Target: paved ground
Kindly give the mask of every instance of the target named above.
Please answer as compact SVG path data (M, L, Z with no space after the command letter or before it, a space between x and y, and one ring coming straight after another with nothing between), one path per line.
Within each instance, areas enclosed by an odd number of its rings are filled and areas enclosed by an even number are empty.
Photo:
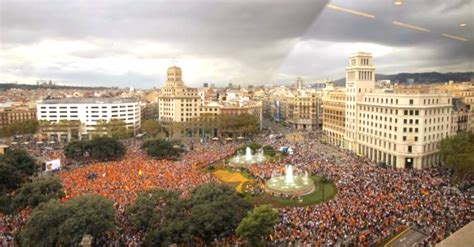
M395 237L386 244L385 247L410 247L425 240L428 236L421 232L415 229L411 228L406 231L403 232Z

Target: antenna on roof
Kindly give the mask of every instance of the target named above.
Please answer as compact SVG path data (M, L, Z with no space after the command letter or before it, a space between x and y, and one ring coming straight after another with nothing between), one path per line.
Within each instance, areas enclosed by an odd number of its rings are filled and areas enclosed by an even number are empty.
M172 62L173 66L176 66L177 62L177 61L176 57L173 57Z

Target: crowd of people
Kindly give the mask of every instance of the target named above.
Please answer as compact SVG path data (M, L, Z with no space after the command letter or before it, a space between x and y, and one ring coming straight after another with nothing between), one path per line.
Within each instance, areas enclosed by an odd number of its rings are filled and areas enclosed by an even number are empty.
M304 207L278 207L279 218L272 234L266 239L269 244L275 246L291 245L300 246L331 246L336 244L347 243L366 246L378 244L409 226L415 227L427 235L423 244L432 244L440 241L448 235L471 221L471 192L464 192L449 186L449 173L437 168L422 170L404 170L378 167L367 160L353 155L343 153L313 140L306 140L291 144L295 151L294 155L283 156L280 160L272 162L268 161L248 167L248 171L260 182L257 186L259 191L263 193L264 181L275 174L283 174L284 164L290 163L295 166L295 173L308 172L329 178L336 183L338 194L334 199L321 204ZM210 173L203 171L206 166L232 155L236 151L237 144L205 143L192 143L190 149L178 161L160 160L152 159L140 150L138 145L129 145L124 160L88 164L83 166L58 173L66 194L65 200L81 195L91 193L99 194L112 200L117 210L120 229L120 235L105 237L99 241L109 244L121 243L127 246L139 246L143 238L142 234L128 226L124 211L126 205L132 203L139 192L154 188L180 191L185 198L191 189L201 184L218 181ZM28 212L24 212L16 217L3 219L0 223L20 225L26 219ZM276 148L286 144L284 139L275 140L259 139L259 143L272 145ZM238 243L234 235L221 241ZM7 230L11 232L17 228L10 226ZM341 154L336 157L330 153Z

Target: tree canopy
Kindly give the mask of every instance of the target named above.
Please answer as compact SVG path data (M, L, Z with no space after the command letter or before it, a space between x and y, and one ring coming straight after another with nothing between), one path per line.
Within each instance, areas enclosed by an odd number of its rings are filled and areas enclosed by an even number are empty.
M127 129L125 121L120 119L116 119L114 118L109 121L101 120L103 121L98 121L96 128L96 132L97 132L99 136L105 136L103 135L117 139L122 139L130 137L132 133Z
M18 187L27 177L33 175L35 171L35 161L25 150L21 149L9 149L5 154L0 156L0 190L5 190L14 189Z
M114 232L116 229L115 214L115 210L112 202L103 197L96 195L87 195L74 198L62 204L57 200L51 200L41 205L33 210L25 225L16 236L15 240L22 246L77 246L80 242L84 234L89 234L93 236L95 241L97 241L108 232Z
M474 174L474 134L470 134L466 132L461 132L456 135L449 137L441 141L440 146L440 153L442 162L445 166L453 169L456 175L460 178L466 178Z
M238 236L248 240L250 246L256 246L261 245L261 240L267 235L273 231L273 228L277 221L278 217L278 213L269 205L262 205L255 208L250 212L249 212L245 218L243 218L236 230L236 233Z
M66 145L64 149L64 153L66 157L77 160L82 159L87 155L89 159L100 161L115 160L122 158L125 154L126 150L125 146L119 141L113 138L109 137L98 137L91 140L85 141L77 141L71 142Z
M146 132L146 136L152 138L162 138L167 135L162 131L162 128L159 122L160 121L149 119L143 122L141 126L141 130L144 132Z
M33 134L37 132L38 128L38 121L33 119L29 120L26 120L21 122L15 123L10 124L0 128L0 138L13 136L16 135Z
M206 184L198 187L193 190L188 198L183 200L179 198L178 194L160 191L151 191L140 194L136 202L128 207L126 211L131 222L136 228L146 232L145 243L151 246L168 246L171 244L190 244L196 237L209 244L215 237L230 234L232 233L250 208L251 204L237 195L234 190L224 185L210 184Z
M13 204L15 208L19 209L24 208L28 206L32 208L36 207L41 203L49 201L51 199L59 199L63 197L64 193L62 190L62 186L58 178L54 177L42 177L36 179L29 183L24 184L22 187L17 190L14 196L13 200Z
M258 119L253 115L245 113L247 114L233 115L218 115L217 118L218 124L221 132L230 132L235 136L236 134L244 136L252 135L258 132Z
M184 151L181 147L181 143L180 143L176 141L169 141L161 139L152 139L154 140L149 140L144 142L141 147L142 149L146 151L147 154L155 158L160 159L175 159L179 157Z

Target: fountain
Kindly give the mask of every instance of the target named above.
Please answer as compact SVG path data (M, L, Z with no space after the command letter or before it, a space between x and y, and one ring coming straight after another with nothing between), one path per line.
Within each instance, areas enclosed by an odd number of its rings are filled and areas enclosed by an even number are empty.
M245 158L246 161L248 162L252 161L252 156L251 149L250 147L246 147Z
M304 176L296 175L293 174L293 166L290 164L285 166L285 176L274 176L265 183L265 189L267 193L273 194L277 196L300 196L312 193L314 191L315 187L314 181L310 177L306 171Z
M229 160L229 164L232 166L237 167L247 167L248 165L253 164L260 163L266 160L265 155L264 157L263 149L261 149L254 154L252 154L252 150L250 147L246 147L245 150L245 154L244 154L240 151L233 157Z

